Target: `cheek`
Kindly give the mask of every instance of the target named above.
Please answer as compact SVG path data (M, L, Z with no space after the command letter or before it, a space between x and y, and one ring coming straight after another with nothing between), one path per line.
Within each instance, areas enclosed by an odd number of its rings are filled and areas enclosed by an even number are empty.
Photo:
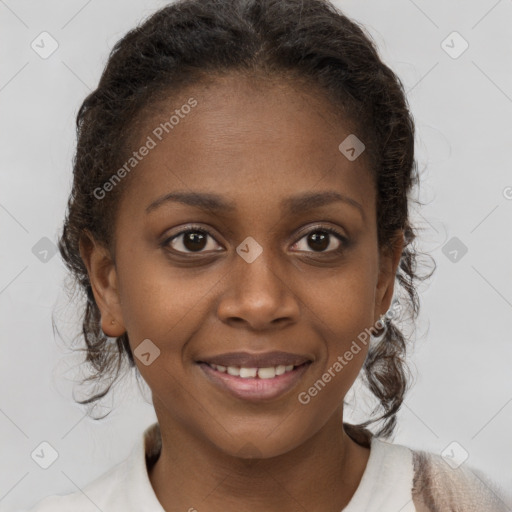
M312 298L316 305L315 314L310 315L311 321L316 324L316 329L323 339L324 350L321 351L321 358L318 370L309 377L299 391L297 397L304 424L310 423L313 430L321 427L323 422L342 406L344 398L361 371L368 352L370 338L368 330L373 324L373 305L374 289L368 284L368 280L363 280L357 271L353 271L331 281L329 286L324 286L323 293L317 291Z
M197 327L205 313L209 295L208 290L213 290L220 277L206 271L202 277L190 278L190 269L173 268L158 258L152 258L142 255L138 256L132 254L131 258L118 261L119 289L124 323L133 349L144 339L150 339L159 347L175 354L181 350L182 346Z
M351 264L334 272L330 276L326 276L314 286L309 287L308 301L312 310L317 313L318 317L324 321L326 333L330 333L329 339L343 334L340 339L344 340L348 337L357 336L362 330L372 325L375 302L376 282L376 273L371 259L362 257L354 260Z
M370 337L369 330L374 324L375 290L376 275L375 268L375 263L370 256L366 257L363 255L350 265L323 282L323 286L316 286L311 294L310 299L311 309L316 313L310 317L322 334L326 348L324 367L324 371L329 372L325 377L331 388L337 387L339 391L346 392L357 376L363 364L367 354Z

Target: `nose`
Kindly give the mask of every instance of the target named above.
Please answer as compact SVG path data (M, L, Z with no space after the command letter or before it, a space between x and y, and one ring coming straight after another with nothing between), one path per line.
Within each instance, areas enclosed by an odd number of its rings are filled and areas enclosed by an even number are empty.
M218 315L221 320L232 325L242 324L254 330L266 330L291 324L297 322L300 314L300 303L294 292L289 280L280 267L274 266L264 250L258 258L250 264L238 256L230 273L225 277L229 284L218 305Z

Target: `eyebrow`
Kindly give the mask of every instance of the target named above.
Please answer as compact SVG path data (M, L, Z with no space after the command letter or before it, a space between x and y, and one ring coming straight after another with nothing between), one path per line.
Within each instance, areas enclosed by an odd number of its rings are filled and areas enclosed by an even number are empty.
M188 192L172 192L157 199L147 206L146 213L149 213L164 204L170 202L176 202L199 208L217 212L230 213L236 211L236 204L226 200L220 195L208 193ZM282 209L292 214L297 214L301 212L321 207L334 202L342 202L356 208L360 213L362 218L365 219L365 215L363 207L360 203L345 195L332 191L325 191L323 192L311 192L289 197L283 200L282 205Z

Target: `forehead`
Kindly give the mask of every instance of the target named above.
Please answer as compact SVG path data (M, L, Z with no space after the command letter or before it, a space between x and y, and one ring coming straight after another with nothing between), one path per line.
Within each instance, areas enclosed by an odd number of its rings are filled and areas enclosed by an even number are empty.
M371 209L373 202L373 184L364 152L355 160L349 160L339 148L340 144L353 133L352 123L341 115L318 89L307 89L293 82L259 79L251 80L235 75L230 75L193 86L171 95L145 112L144 122L139 124L137 130L138 142L131 147L135 151L145 145L153 146L131 172L130 183L125 194L129 199L135 197L147 206L159 196L174 190L209 192L228 196L232 203L242 204L281 203L282 196L291 196L299 191L332 190L366 204Z

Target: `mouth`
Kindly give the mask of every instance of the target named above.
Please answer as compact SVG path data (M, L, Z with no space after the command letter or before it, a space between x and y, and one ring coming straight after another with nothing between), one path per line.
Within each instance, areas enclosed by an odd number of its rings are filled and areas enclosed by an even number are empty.
M265 354L231 353L202 360L197 363L209 381L219 389L237 398L252 401L257 401L275 399L292 390L299 382L313 361L307 357L279 352Z

